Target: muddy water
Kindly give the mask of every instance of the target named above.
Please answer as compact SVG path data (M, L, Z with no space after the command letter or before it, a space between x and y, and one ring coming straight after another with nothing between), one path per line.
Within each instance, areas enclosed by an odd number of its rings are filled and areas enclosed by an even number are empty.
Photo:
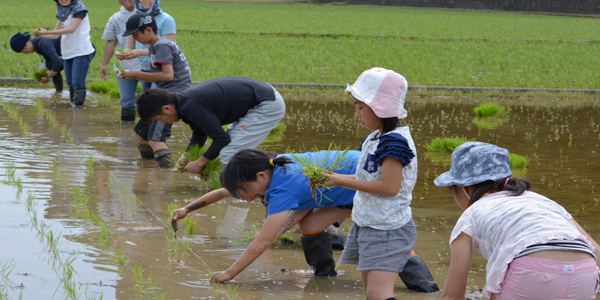
M196 176L156 168L156 162L139 160L131 123L120 123L118 100L92 94L85 107L73 109L66 102L67 95L55 95L49 90L29 90L0 88L3 102L11 104L0 109L0 219L0 288L5 299L42 299L75 297L85 299L233 299L226 284L217 289L208 283L211 270L224 270L236 259L247 242L236 244L243 226L259 225L266 215L263 205L230 199L203 209L189 217L196 222L193 233L181 221L176 243L166 230L168 205L181 207L207 192L207 186ZM510 110L510 115L503 120L492 122L474 119L473 107L486 99L456 98L409 99L407 104L409 116L404 122L411 127L419 156L419 176L412 205L418 236L416 251L428 265L436 280L443 286L449 262L448 237L460 213L446 189L434 187L432 180L449 168L447 156L427 152L423 145L438 136L456 136L498 144L515 153L530 156L527 170L514 170L516 175L528 178L537 190L564 205L596 240L600 240L600 227L597 221L600 205L598 174L600 170L600 107L593 101L564 102L537 100L501 100ZM334 278L312 278L299 245L274 246L236 277L232 285L241 299L281 299L298 298L365 299L359 273L350 265L339 265L342 275ZM347 99L334 95L283 95L288 100L287 129L283 136L271 136L260 148L278 152L327 147L331 141L356 147L369 132L353 118L353 106ZM468 283L470 288L482 288L485 282L485 259L475 255ZM174 153L182 153L190 133L186 124L173 125L173 137L168 141ZM409 293L399 279L395 292L398 299L436 299L440 296ZM300 240L296 228L292 233L293 240ZM352 221L345 221L342 226L346 232ZM38 112L34 98L43 105Z

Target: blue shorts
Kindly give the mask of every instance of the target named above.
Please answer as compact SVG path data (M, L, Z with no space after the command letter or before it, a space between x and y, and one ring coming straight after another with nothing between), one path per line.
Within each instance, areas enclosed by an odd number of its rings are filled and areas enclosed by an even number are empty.
M167 123L163 123L159 121L154 121L150 124L145 123L141 120L134 126L134 131L143 138L147 140L152 140L156 141L165 142L167 137L171 136L171 130L172 124Z

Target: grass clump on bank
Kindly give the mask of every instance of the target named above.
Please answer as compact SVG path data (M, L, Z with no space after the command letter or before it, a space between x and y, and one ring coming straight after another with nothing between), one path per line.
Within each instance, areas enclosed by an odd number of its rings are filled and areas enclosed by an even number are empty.
M452 153L455 148L466 142L472 141L473 140L462 139L457 137L453 138L444 137L444 138L437 137L431 141L432 142L424 145L427 150L437 152L445 152Z
M120 93L117 81L93 81L95 82L91 82L88 86L89 90L97 93L108 94L113 98L120 98ZM142 85L138 84L137 89L137 90L138 95L141 91L141 86Z
M501 117L507 115L508 113L509 112L505 111L504 107L494 103L486 103L478 106L474 108L474 110L475 114L479 117Z

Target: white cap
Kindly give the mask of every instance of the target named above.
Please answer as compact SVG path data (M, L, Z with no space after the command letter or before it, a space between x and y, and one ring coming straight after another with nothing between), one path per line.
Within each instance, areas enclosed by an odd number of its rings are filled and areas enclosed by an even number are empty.
M407 112L404 108L404 101L408 87L406 79L401 75L391 70L376 67L368 70L362 73L353 85L348 85L345 91L358 100L368 105L379 118L385 118L396 117L402 119L407 117Z

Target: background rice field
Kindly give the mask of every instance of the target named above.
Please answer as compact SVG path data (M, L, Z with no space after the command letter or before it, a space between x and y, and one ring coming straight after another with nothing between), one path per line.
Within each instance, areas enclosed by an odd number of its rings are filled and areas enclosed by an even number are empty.
M600 59L597 54L600 41L600 19L573 17L492 12L453 11L383 7L333 6L326 5L200 2L192 1L163 1L160 6L176 19L178 30L177 41L191 64L193 81L231 75L250 77L273 83L300 83L343 84L354 81L361 72L373 66L379 66L394 69L404 75L411 86L453 86L600 89ZM3 17L0 21L0 44L5 52L0 57L0 77L31 77L39 62L39 56L16 54L10 50L9 38L18 31L31 31L40 26L50 29L54 27L56 10L54 2L0 0ZM89 72L88 78L99 78L104 42L101 38L104 26L111 15L119 9L119 2L110 0L84 0L90 12L92 39L98 50Z

